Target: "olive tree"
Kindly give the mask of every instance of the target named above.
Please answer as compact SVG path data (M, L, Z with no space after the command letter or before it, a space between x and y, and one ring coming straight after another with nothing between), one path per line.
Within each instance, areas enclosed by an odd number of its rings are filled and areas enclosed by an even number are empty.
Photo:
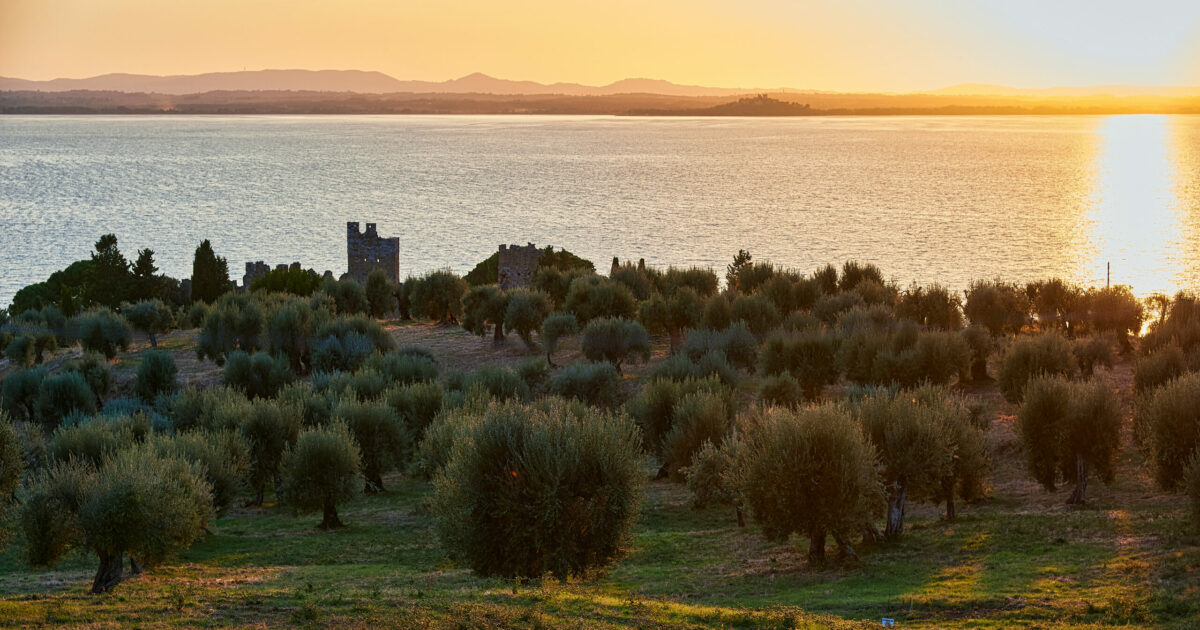
M386 272L377 268L369 272L365 287L365 291L369 312L372 317L379 318L385 317L391 309L394 298L395 289L387 276Z
M619 374L623 363L626 359L648 361L650 356L650 344L648 335L644 327L638 322L621 318L598 318L588 322L583 331L581 345L584 356L591 361L607 361L613 364Z
M547 363L553 368L552 354L563 337L579 333L578 321L574 314L570 313L556 312L549 315L543 320L541 336L547 353Z
M682 287L673 292L669 297L659 293L641 304L638 318L648 330L668 334L670 350L673 353L679 349L685 330L699 325L703 310L703 303L698 293L689 287Z
M1007 401L1016 404L1022 400L1025 387L1030 380L1038 376L1050 375L1073 376L1078 371L1072 344L1062 335L1055 333L1041 333L1022 337L1015 340L1003 357L998 375L999 388Z
M123 558L129 555L134 573L140 572L142 565L152 566L165 559L178 548L187 547L205 532L213 510L211 488L196 464L173 458L159 456L148 449L135 448L122 451L98 468L77 461L60 463L42 472L23 495L21 506L21 526L27 541L26 553L33 566L53 566L72 549L89 550L99 558L99 566L90 590L95 594L110 590L123 580Z
M577 404L551 399L538 405L491 405L478 422L465 428L466 438L455 440L446 466L436 478L433 505L437 534L452 556L464 560L478 575L523 578L543 576L546 572L565 579L611 563L623 554L642 499L643 488L636 427L625 415L610 416Z
M543 323L549 314L551 305L549 296L544 292L516 289L508 292L509 299L504 317L504 326L509 330L517 333L528 348L533 351L536 347L533 339L533 332L543 335Z
M337 512L337 505L353 497L361 486L360 477L360 450L346 426L337 422L330 427L307 430L300 434L294 445L285 451L282 458L283 481L282 496L285 501L301 511L321 510L323 514L320 529L336 529L344 526Z
M505 317L508 305L508 295L496 285L479 285L471 288L462 299L463 316L462 321L462 327L468 331L481 337L485 336L490 327L493 331L493 343L498 345L503 343L505 334Z
M153 403L160 394L173 394L178 388L177 379L178 369L173 358L168 352L154 351L148 351L143 354L141 363L138 367L136 374L134 389L140 399L149 404Z
M466 281L448 270L439 270L427 274L415 282L408 293L412 315L445 324L456 322L458 318L463 315L463 297L468 289Z
M125 304L122 308L122 313L133 327L147 334L152 347L157 348L157 334L169 331L175 324L174 316L172 310L159 299L150 299L131 304Z
M110 360L114 358L119 350L123 351L127 349L131 340L131 332L128 322L122 317L107 309L95 309L76 316L71 322L72 334L78 340L85 351L101 353Z
M361 471L366 483L364 490L369 493L383 491L383 475L398 467L406 458L412 442L412 437L403 421L392 407L383 403L373 403L347 400L337 406L333 414L334 419L345 424L359 446L361 457Z
M1018 417L1022 442L1026 452L1029 471L1046 490L1054 491L1058 479L1074 484L1074 489L1067 501L1069 505L1085 503L1088 479L1093 473L1107 484L1113 480L1120 443L1121 418L1120 409L1113 391L1099 380L1082 383L1073 383L1061 377L1038 377L1029 382Z
M755 521L761 525L765 536L771 540L786 540L792 532L807 536L810 544L808 558L813 565L824 564L826 537L831 533L845 554L854 554L848 538L851 532L859 531L880 509L884 494L877 476L875 450L846 412L837 406L825 405L793 411L778 407L765 409L753 420L753 429L745 433L746 447L743 457L744 477L741 482L746 501Z

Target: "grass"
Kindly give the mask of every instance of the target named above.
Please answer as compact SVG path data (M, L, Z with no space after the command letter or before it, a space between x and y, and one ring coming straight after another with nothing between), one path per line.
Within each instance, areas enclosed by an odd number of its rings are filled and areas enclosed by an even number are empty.
M504 627L771 627L878 627L881 617L895 618L899 628L1047 628L1140 627L1191 628L1200 626L1200 541L1187 522L1184 500L1155 490L1140 454L1126 441L1116 482L1108 487L1093 482L1087 507L1065 507L1068 488L1050 494L1028 479L1013 424L1013 411L990 384L967 392L990 401L994 417L989 439L994 458L990 499L961 507L957 521L945 522L938 507L922 503L912 507L902 541L858 549L860 561L817 570L804 562L806 540L768 543L753 524L739 529L731 508L693 509L683 485L652 481L626 558L606 573L564 583L548 579L523 583L478 578L446 556L438 545L424 503L431 485L393 474L384 493L351 501L340 512L348 527L335 533L318 530L319 514L297 514L269 503L264 508L237 508L211 525L211 533L171 562L125 582L109 595L87 595L96 559L78 552L52 570L31 570L22 563L19 542L0 557L0 627L246 626L495 628ZM392 329L399 342L432 346L445 366L456 367L486 360L514 362L526 356L519 341L501 347L450 328L409 325ZM1129 363L1100 372L1122 391L1128 391ZM578 351L570 345L556 358L560 364L576 358ZM186 340L167 346L182 355L190 351ZM211 363L184 369L209 370ZM647 460L648 478L656 468Z

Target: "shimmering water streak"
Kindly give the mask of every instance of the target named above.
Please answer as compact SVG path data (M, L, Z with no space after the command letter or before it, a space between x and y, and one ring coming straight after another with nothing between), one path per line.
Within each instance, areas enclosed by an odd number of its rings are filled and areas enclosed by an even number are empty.
M1133 285L1137 294L1200 287L1200 117L894 117L771 119L664 119L563 117L19 117L0 117L0 302L7 303L17 289L87 255L98 235L115 231L126 254L150 246L167 274L187 277L195 244L208 237L238 277L246 261L292 262L340 273L345 267L344 224L350 220L378 222L381 233L402 238L402 274L447 267L464 273L502 242L562 245L606 268L613 255L649 263L711 266L720 272L739 248L801 271L852 258L876 263L901 284L939 282L961 290L973 279L997 276L1022 281L1056 275L1080 282L1104 283L1105 262L1112 262L1113 282Z

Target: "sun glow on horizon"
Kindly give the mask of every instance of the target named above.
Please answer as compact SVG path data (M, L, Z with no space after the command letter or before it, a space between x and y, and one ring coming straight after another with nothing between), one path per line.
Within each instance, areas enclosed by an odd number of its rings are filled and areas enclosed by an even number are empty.
M659 78L681 83L731 87L786 87L857 91L913 91L961 83L996 83L1026 87L1098 84L1200 84L1200 5L1180 1L1154 0L1137 4L976 0L958 3L929 0L883 3L868 0L818 1L801 4L782 0L753 0L735 5L715 0L666 0L649 4L622 0L561 3L542 0L515 0L511 2L403 3L363 0L334 3L304 0L162 2L158 0L0 0L0 75L34 79L89 76L107 73L186 74L247 69L285 68L378 70L402 79L445 80L478 71L504 78L601 84L632 77Z

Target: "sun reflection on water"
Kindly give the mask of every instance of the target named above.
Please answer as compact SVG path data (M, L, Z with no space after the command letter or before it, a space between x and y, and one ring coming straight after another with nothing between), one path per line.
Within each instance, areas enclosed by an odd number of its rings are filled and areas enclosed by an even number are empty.
M1112 284L1130 284L1139 295L1157 292L1172 293L1180 287L1179 266L1185 259L1181 256L1179 202L1177 187L1175 136L1170 117L1158 115L1112 116L1102 120L1097 128L1098 146L1095 161L1095 186L1087 219L1091 225L1089 262L1083 270L1085 282L1102 285L1106 279L1106 264L1111 263Z

